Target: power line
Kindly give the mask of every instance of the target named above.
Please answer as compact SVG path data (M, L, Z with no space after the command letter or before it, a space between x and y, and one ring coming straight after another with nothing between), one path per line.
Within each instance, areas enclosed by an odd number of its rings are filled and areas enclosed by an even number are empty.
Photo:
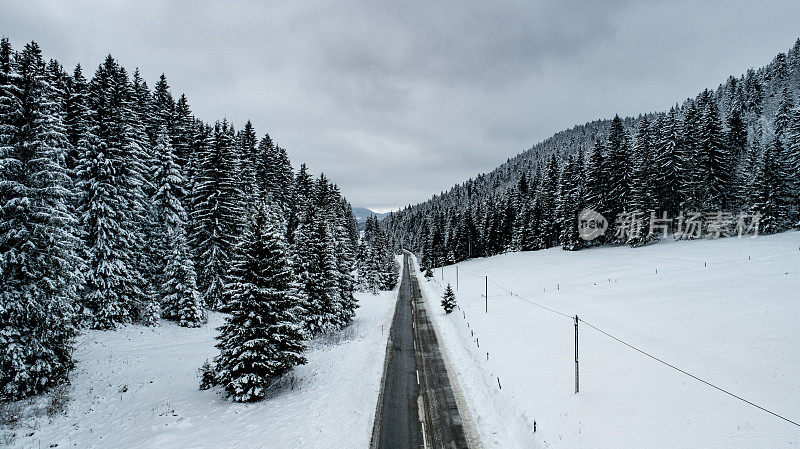
M597 331L620 343L673 369L735 398L759 409L788 422L796 426L800 427L800 424L781 415L766 408L754 403L735 394L684 370L657 357L627 342L622 340L599 328L579 318L578 320Z
M511 296L517 297L519 299L546 310L559 315L572 319L572 316L559 311L548 307L530 300L521 296L517 294L511 293Z
M730 396L770 414L794 425L800 427L800 423L794 421L764 407L750 401L695 375L645 351L589 323L582 319L578 318L578 321L582 322L591 328L612 339L654 360L679 372L722 392ZM489 279L491 283L515 297L521 300L555 314L563 316L572 320L575 317L543 305L516 294L493 280Z

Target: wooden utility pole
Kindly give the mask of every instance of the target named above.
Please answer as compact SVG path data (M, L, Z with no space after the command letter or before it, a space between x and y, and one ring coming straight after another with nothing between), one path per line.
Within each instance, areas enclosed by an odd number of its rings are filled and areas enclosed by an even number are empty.
M575 315L575 320L574 324L575 330L575 393L577 394L579 391L579 368L578 353L579 355L578 348L578 322L579 320L578 315Z
M485 276L485 313L488 313L488 276Z

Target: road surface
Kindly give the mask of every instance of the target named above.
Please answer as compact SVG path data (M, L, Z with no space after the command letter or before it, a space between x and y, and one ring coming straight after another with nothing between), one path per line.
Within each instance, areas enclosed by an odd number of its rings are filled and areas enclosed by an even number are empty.
M468 447L457 405L428 312L420 292L417 276L406 253L404 258L402 279L398 295L398 300L389 339L382 389L377 411L371 446L376 449L444 448L457 449Z

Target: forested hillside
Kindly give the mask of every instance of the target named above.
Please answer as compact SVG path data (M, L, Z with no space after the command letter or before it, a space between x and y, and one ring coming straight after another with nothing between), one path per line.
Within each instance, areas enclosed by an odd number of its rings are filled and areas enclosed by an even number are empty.
M13 400L36 394L64 381L73 366L71 340L81 328L112 329L134 322L156 325L161 317L192 327L204 325L208 309L230 312L230 322L224 327L215 379L239 400L257 399L264 391L237 389L253 374L262 384L301 362L302 340L348 325L358 306L352 293L366 265L359 260L359 231L349 203L324 175L314 178L303 163L296 174L284 149L276 145L267 133L259 137L250 121L238 128L224 120L208 123L193 116L186 95L175 98L163 74L151 90L136 69L132 74L110 55L89 75L79 65L68 73L56 59L47 61L34 41L15 51L5 37L0 47L0 399ZM253 341L267 341L266 346L253 346Z
M748 229L757 223L760 233L776 232L797 226L800 183L800 40L786 53L779 53L769 65L729 79L715 89L708 89L667 110L633 117L595 121L561 132L513 158L490 173L480 175L415 206L406 207L381 221L397 247L409 248L421 255L423 265L433 266L510 251L535 250L561 245L566 251L604 243L627 243L637 247L668 234L687 239L736 233L746 216ZM610 222L605 234L590 242L579 237L577 223L580 212L587 208L601 213ZM685 233L690 217L698 232ZM641 228L631 233L631 223Z

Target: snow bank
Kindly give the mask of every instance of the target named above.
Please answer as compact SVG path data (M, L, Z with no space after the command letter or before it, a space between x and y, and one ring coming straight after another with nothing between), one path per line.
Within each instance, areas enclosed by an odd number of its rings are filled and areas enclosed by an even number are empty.
M456 284L456 269L451 265L435 272L435 280L426 283L431 309L486 447L615 448L673 448L678 447L737 448L796 447L800 444L800 428L733 398L642 355L582 324L580 328L580 393L575 395L574 320L532 305L500 288L498 284L522 297L558 311L579 317L688 371L796 421L800 418L800 401L797 396L800 377L800 232L791 232L752 239L728 239L662 243L641 248L605 247L567 253L558 248L545 251L509 254L459 263L459 287L456 293L460 309L446 316L439 305L442 282ZM488 313L484 313L485 274L489 277ZM530 432L535 419L538 433Z
M387 338L397 294L396 290L378 295L358 294L360 306L354 323L333 339L312 342L306 354L309 363L293 370L294 389L290 378L266 400L252 404L234 404L213 390L198 391L198 369L204 360L213 358L216 330L225 317L212 312L208 325L198 329L181 328L167 321L155 329L131 325L115 332L88 331L79 338L76 353L77 367L72 377L71 398L65 415L24 424L15 430L17 437L10 447L19 448L60 447L105 448L366 448L369 444L382 371Z

